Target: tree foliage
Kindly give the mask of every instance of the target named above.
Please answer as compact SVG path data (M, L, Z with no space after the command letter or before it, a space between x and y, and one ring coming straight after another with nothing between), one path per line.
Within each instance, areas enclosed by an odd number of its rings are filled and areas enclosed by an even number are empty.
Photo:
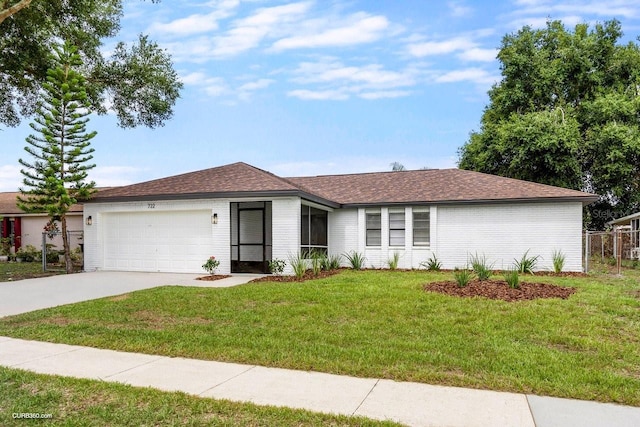
M90 105L85 88L85 79L78 70L82 63L74 47L67 42L63 46L55 47L51 60L56 66L48 71L47 82L43 84L42 99L31 127L37 134L31 134L26 139L28 145L24 148L34 160L28 161L21 159L24 188L20 189L21 194L18 198L18 206L27 213L38 212L46 212L50 218L50 224L60 220L67 272L73 272L67 230L66 216L71 206L77 203L79 198L87 198L94 192L95 182L86 182L88 171L96 165L87 163L92 159L90 141L97 132L86 133Z
M480 131L470 133L470 138L460 150L459 167L495 174L598 193L601 197L599 202L589 207L590 226L601 227L608 220L640 209L640 49L636 43L618 44L622 34L620 23L614 20L597 25L591 30L587 24L577 25L572 33L559 21L548 21L546 28L537 30L527 27L504 37L498 57L501 63L502 80L489 91L490 103L483 113Z
M39 92L46 77L48 69L52 67L49 53L59 40L66 40L76 46L84 64L82 71L87 83L87 94L93 111L102 114L106 113L108 108L115 112L122 127L147 126L153 128L161 125L173 115L173 107L183 86L172 66L170 56L155 43L142 34L133 44L119 43L110 57L104 53L103 40L117 35L122 15L122 0L32 0L29 6L15 11L0 22L0 122L8 126L17 126L23 118L31 116L35 111ZM5 0L0 10L0 15L24 1Z

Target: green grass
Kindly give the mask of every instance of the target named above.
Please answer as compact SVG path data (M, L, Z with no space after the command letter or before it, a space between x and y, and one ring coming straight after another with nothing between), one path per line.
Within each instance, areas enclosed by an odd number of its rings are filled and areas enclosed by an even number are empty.
M28 278L48 276L59 273L54 271L42 272L42 264L39 262L23 262L19 263L15 262L0 262L0 282L15 281Z
M425 292L421 289L427 281L452 280L452 273L416 271L346 271L334 276L302 283L259 283L224 289L165 287L29 313L0 320L0 335L137 352L236 362L351 375L518 392L640 405L640 271L632 270L623 279L607 275L579 277L522 276L522 281L542 281L579 288L568 300L548 299L512 303L483 299L466 299Z
M43 375L12 369L0 367L0 426L21 426L34 424L52 426L88 426L92 425L113 426L150 426L169 425L192 426L313 426L323 425L336 426L366 426L398 425L390 422L378 422L359 417L351 417L328 415L299 410L261 406L250 404L200 398L181 393L162 392L148 388L137 388L120 384ZM13 413L40 414L48 419L13 419Z

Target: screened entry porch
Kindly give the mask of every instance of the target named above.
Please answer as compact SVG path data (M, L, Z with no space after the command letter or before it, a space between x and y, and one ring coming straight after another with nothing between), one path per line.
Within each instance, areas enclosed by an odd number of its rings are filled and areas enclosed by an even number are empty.
M269 273L269 262L272 258L272 204L269 200L261 202L231 202L231 273Z

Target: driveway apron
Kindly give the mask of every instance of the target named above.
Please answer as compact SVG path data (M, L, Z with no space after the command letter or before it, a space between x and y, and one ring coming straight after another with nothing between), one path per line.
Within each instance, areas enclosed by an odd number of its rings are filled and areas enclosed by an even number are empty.
M8 316L45 308L127 293L139 290L168 285L219 287L233 286L251 280L254 276L240 276L214 281L199 281L195 279L204 275L202 274L154 273L139 272L87 272L66 275L66 274L40 278L22 280L14 282L0 282L0 317Z

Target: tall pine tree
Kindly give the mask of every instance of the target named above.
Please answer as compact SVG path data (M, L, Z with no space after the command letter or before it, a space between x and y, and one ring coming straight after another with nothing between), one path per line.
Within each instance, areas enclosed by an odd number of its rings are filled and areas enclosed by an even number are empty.
M73 272L66 216L71 206L77 203L79 198L89 198L95 190L95 182L86 182L88 171L96 164L87 164L93 157L94 149L90 147L90 141L97 132L86 133L86 125L90 111L85 86L85 79L78 70L83 64L76 48L68 43L54 48L52 59L55 66L47 71L47 81L43 86L42 98L33 123L29 125L38 135L31 134L25 139L28 144L24 149L33 157L33 161L19 160L24 169L22 169L24 187L20 189L21 194L18 198L18 206L27 213L48 213L51 222L60 221L65 261L67 273Z

